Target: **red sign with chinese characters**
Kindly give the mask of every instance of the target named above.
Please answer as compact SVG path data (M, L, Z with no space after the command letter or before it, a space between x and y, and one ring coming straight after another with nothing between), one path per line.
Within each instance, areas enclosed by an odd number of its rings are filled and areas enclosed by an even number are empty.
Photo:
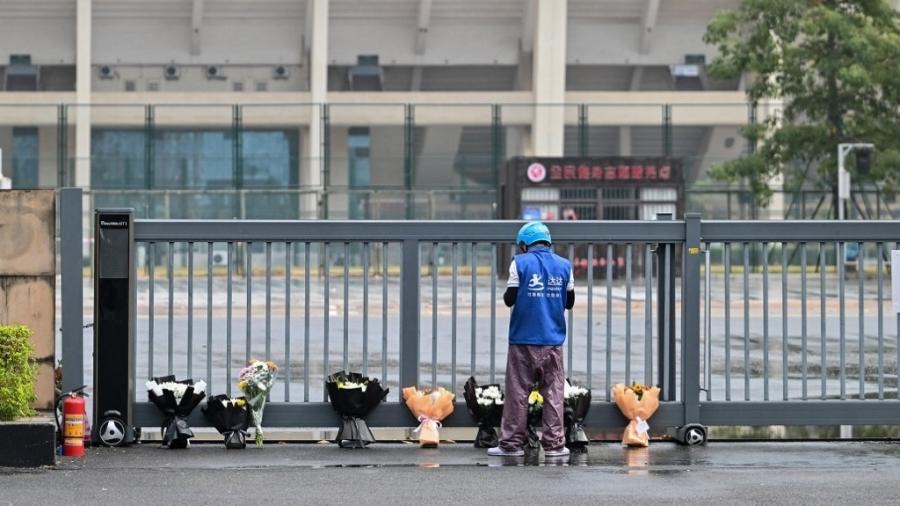
M680 159L661 157L612 157L596 158L562 157L557 158L545 157L532 158L526 157L518 157L511 160L508 169L514 172L510 175L523 184L529 186L537 185L548 186L593 183L612 183L671 184L680 185L682 180Z
M549 165L549 181L571 181L575 180L584 181L673 181L673 170L671 164L629 164L609 165L567 164L555 163Z

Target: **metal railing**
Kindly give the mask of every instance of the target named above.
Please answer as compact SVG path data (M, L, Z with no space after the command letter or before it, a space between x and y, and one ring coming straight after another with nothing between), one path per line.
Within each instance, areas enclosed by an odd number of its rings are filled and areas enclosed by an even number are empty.
M567 375L592 387L595 401L587 423L595 427L620 427L623 419L608 397L611 384L636 380L662 385L664 401L653 426L714 425L793 425L896 424L900 406L897 382L900 341L885 325L890 311L887 251L900 235L899 222L702 221L690 213L684 220L632 222L560 222L550 224L558 252L576 264L576 307L569 314L565 355ZM323 376L343 367L377 376L393 390L389 400L369 420L375 426L408 426L414 423L399 398L399 386L440 384L457 392L470 373L480 381L503 381L508 313L499 302L518 222L314 221L213 221L135 220L137 272L137 379L168 373L206 379L213 394L232 391L235 373L248 357L271 358L283 366L266 418L267 426L333 427L335 418L324 391ZM63 354L67 364L82 332L66 326L74 302L64 292L72 272L63 266ZM160 422L157 410L145 402L136 402L136 423L150 427ZM445 423L454 427L472 425L463 405ZM195 413L191 424L206 425L201 414ZM63 255L73 246L64 236Z

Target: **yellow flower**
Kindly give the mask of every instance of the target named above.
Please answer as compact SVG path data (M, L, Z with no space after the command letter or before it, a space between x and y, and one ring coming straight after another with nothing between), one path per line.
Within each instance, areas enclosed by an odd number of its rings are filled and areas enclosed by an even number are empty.
M528 402L530 404L542 404L543 402L543 398L540 393L536 390L532 390L531 394L529 395Z
M238 384L238 388L241 390L245 390L247 386L247 383L244 381L240 381Z
M243 399L237 399L234 401L234 405L237 407L243 407L246 403L247 402Z

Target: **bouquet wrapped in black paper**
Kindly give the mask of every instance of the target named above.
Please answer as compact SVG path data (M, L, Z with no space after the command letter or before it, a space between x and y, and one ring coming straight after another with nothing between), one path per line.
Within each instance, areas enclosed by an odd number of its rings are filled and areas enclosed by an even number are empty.
M191 379L177 381L173 375L155 378L146 383L149 400L157 406L166 417L161 428L162 436L162 446L173 449L188 447L188 442L194 435L186 419L205 396L206 382L200 381L195 384Z
M589 444L589 440L584 431L583 424L590 408L591 398L591 391L585 387L575 384L570 383L567 378L565 386L564 399L564 420L566 439L566 446L572 449L583 449Z
M359 373L341 371L326 377L326 386L331 404L341 418L339 429L335 441L342 448L349 447L362 448L376 441L365 419L385 398L390 390L381 387L378 379L366 377Z
M227 449L244 449L246 445L246 438L249 426L252 420L252 416L245 397L240 397L233 399L224 394L209 398L203 410L208 420L224 437L224 444Z
M501 422L503 411L504 397L499 384L479 386L473 377L469 377L464 386L464 396L468 410L478 426L478 432L473 445L477 448L490 448L498 446L499 438L495 428L499 426Z

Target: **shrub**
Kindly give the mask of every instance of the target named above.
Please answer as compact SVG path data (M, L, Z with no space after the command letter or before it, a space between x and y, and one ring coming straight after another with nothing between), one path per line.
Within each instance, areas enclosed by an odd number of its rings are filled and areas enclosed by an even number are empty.
M31 416L34 412L30 406L35 399L34 385L37 369L32 360L33 349L30 340L32 332L28 327L19 325L6 326L0 324L0 420L11 420L18 417Z

